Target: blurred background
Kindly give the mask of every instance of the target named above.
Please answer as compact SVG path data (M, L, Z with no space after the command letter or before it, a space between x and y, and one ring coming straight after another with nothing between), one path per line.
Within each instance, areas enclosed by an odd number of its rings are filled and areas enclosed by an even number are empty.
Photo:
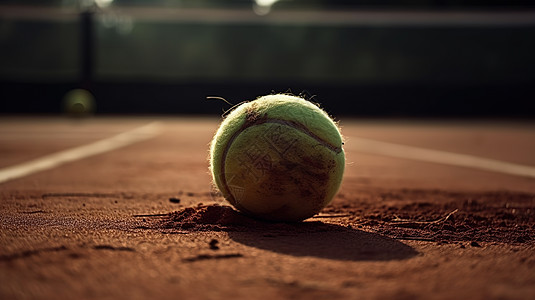
M353 0L100 0L1 0L0 8L0 115L81 113L102 115L131 114L135 115L154 114L178 115L195 114L219 115L230 106L220 101L207 101L206 96L220 96L235 104L274 92L291 92L321 103L327 111L338 116L378 117L509 118L529 119L535 117L535 6L532 1L498 0L484 2L469 0Z

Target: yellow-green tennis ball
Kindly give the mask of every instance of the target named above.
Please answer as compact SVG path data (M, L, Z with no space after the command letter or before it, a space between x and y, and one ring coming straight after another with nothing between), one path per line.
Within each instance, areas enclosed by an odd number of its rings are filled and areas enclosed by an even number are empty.
M90 115L94 112L95 106L95 99L93 95L88 91L84 89L74 89L65 94L63 101L63 108L64 112L71 116L77 117L81 117Z
M342 137L336 123L317 105L296 96L278 94L265 96L238 106L222 122L211 143L210 156L211 170L214 182L227 201L240 211L251 216L274 221L299 221L313 216L330 203L340 186L344 172L345 158Z

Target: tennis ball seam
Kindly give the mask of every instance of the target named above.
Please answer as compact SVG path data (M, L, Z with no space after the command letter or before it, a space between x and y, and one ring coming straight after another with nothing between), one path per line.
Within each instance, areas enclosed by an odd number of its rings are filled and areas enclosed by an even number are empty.
M296 121L286 120L275 118L270 118L265 114L261 116L248 113L244 123L229 139L223 150L221 155L220 178L222 184L225 189L225 193L231 196L233 204L238 204L234 198L228 185L225 173L225 168L228 151L236 138L245 130L253 126L264 124L278 124L291 127L309 136L337 155L342 152L342 148L331 144L320 137L311 131L304 125Z

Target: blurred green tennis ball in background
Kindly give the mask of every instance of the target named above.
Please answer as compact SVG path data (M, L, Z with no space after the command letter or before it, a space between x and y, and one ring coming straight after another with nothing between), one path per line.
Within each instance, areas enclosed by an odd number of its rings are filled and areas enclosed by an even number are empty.
M240 211L251 216L274 221L299 221L313 216L330 203L340 186L344 171L345 159L342 136L336 123L318 106L304 99L291 95L278 94L265 96L238 106L223 120L212 141L210 151L210 166L214 182L227 201Z
M93 95L88 91L84 89L74 89L66 93L63 99L63 111L67 114L71 116L79 117L92 115L95 110L95 99Z

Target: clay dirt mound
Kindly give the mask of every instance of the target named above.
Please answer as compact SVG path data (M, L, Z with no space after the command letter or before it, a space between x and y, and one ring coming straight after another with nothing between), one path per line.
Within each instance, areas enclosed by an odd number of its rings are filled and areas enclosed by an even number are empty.
M200 204L194 207L189 207L167 214L157 220L156 227L167 230L206 231L282 231L303 232L353 229L376 233L390 238L399 239L433 241L441 243L458 242L470 242L475 245L479 242L493 242L513 244L531 243L535 242L535 194L504 191L479 193L475 192L451 192L436 190L415 190L403 189L396 191L373 191L348 200L344 194L339 195L335 201L315 217L299 223L275 223L253 219L238 212L229 206ZM330 227L322 225L337 225Z
M328 224L312 219L302 222L271 222L252 218L242 214L235 210L230 206L214 204L208 205L200 204L193 207L188 207L165 215L156 222L156 227L161 229L174 230L199 231L245 231L249 232L266 231L275 231L308 232L325 231ZM330 230L334 230L331 226Z
M158 225L166 229L175 229L197 231L223 231L252 229L256 227L261 226L263 222L255 220L240 214L230 207L228 206L200 204L194 207L188 207L168 214L158 222Z
M514 244L535 242L535 194L505 191L485 192L453 192L437 190L419 190L403 189L391 191L376 191L362 195L357 199L346 199L344 195L340 195L340 200L325 209L323 213L346 214L345 223L390 237L400 239L410 239L443 242L492 242Z

